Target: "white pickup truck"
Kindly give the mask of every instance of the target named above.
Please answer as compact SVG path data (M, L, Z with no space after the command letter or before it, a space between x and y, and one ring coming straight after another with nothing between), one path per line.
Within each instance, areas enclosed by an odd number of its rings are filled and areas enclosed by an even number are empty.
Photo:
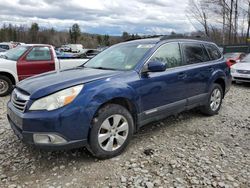
M0 61L0 96L4 96L9 94L16 83L26 78L39 74L50 71L58 71L58 70L71 68L79 66L85 63L89 59L58 59L55 52L54 48L50 45L38 44L28 44L19 46L6 52L5 54L1 56Z

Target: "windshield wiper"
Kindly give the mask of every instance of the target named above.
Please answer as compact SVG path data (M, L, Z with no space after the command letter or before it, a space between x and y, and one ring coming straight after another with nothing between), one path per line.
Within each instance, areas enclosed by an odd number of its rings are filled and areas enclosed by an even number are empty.
M100 67L87 67L90 68L96 69L107 70L118 70L114 68Z

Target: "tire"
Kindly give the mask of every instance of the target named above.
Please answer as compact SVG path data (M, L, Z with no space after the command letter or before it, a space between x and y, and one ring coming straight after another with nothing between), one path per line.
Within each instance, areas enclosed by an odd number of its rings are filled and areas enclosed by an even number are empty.
M13 88L13 85L10 79L6 76L4 76L0 75L0 97L6 96L6 95L10 94Z
M108 104L99 110L96 117L93 120L93 124L91 130L90 130L88 150L96 157L100 159L106 159L114 157L122 153L129 143L129 142L132 137L134 128L134 122L132 116L128 110L121 105L113 104Z
M223 96L223 92L222 87L218 84L213 84L212 88L209 95L208 99L205 105L201 107L201 112L206 115L211 116L218 114L219 111L222 103Z

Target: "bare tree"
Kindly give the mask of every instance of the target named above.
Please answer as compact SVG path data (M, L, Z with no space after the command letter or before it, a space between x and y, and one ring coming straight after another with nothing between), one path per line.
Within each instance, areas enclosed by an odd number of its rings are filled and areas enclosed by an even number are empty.
M250 1L248 1L248 5L247 18L248 23L247 24L247 32L246 37L246 41L247 43L249 38L250 24Z
M191 22L191 23L195 24L191 21L193 20L197 21L203 28L204 32L207 37L209 37L209 32L208 17L205 6L205 2L201 0L189 0L189 5L187 10L189 19Z
M234 43L237 43L237 39L238 25L238 0L235 0L235 4L234 9L235 12L234 17Z

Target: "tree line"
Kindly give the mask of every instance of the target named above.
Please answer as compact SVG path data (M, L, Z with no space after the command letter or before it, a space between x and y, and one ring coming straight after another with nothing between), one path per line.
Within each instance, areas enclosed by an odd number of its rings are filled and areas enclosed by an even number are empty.
M123 32L122 36L111 36L107 34L103 35L84 33L82 33L79 24L73 24L68 31L57 31L53 28L46 28L40 27L37 23L33 23L30 27L24 26L18 26L10 24L8 25L4 24L2 28L0 28L0 42L9 42L9 41L29 43L33 43L50 44L58 47L65 44L73 43L78 44L82 44L86 48L95 48L99 46L109 46L120 42L137 39L142 38L138 35L130 34L127 32Z
M197 22L199 27L198 29L203 35L211 39L219 44L225 45L226 44L232 44L247 43L249 39L250 19L250 0L189 0L189 4L187 10L187 16L192 24L197 28Z

